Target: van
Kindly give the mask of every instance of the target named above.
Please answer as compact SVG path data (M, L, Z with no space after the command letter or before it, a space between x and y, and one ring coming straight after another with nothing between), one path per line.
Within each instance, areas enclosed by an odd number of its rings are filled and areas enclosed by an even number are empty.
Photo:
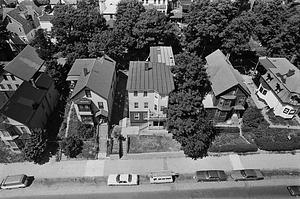
M18 175L8 176L2 181L0 188L3 189L7 189L20 188L24 188L28 185L29 181L29 179L27 175L23 174L22 175Z
M155 173L151 173L149 176L151 185L152 184L169 183L173 183L175 178L175 177L172 172L157 172Z

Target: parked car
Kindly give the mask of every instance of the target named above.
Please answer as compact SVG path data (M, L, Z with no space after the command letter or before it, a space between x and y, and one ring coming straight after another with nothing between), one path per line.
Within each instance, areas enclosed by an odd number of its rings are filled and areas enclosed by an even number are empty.
M108 176L107 186L119 185L138 185L139 181L139 176L136 174L112 174Z
M169 183L173 183L176 177L177 176L180 174L176 173L175 173L171 171L169 171L165 170L167 171L152 172L148 175L150 180L150 183L153 184Z
M201 171L196 171L196 176L193 178L195 178L197 182L202 181L225 181L227 180L227 176L223 170L203 170Z
M20 188L24 188L28 186L29 184L29 177L27 175L23 174L19 175L16 175L8 176L4 179L2 181L0 187L2 189L9 189Z
M240 181L257 180L261 180L265 178L259 169L243 169L241 170L233 170L231 174L231 177L236 181Z
M287 186L287 188L291 196L300 196L300 186Z

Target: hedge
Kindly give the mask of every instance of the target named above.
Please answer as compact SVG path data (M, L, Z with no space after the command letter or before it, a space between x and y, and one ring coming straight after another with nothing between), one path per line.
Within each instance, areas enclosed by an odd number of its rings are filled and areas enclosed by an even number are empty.
M235 133L239 134L240 132L238 127L216 127L216 128L219 134L220 133Z
M254 144L234 144L236 145L228 144L230 145L226 145L214 146L214 145L209 148L209 152L217 152L215 153L222 152L232 152L239 153L252 152L256 152L258 149L256 145Z
M272 151L288 151L300 149L300 137L292 137L291 140L286 139L278 140L272 140L272 138L268 137L261 137L259 138L255 138L255 142L257 145L261 150Z

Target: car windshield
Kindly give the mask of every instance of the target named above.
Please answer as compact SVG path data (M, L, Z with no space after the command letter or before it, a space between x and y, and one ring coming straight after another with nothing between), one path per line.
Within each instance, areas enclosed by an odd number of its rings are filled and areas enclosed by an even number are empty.
M120 175L117 175L116 180L116 182L120 183Z
M248 178L253 178L257 177L256 172L253 170L247 170L243 171L245 172L245 177Z
M130 173L128 176L128 182L131 182L132 180L132 175Z

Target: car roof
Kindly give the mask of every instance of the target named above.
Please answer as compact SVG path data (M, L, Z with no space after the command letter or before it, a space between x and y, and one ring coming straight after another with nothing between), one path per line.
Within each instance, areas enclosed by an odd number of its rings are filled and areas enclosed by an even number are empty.
M245 173L247 177L256 177L257 175L256 170L252 169L245 169L244 172Z

